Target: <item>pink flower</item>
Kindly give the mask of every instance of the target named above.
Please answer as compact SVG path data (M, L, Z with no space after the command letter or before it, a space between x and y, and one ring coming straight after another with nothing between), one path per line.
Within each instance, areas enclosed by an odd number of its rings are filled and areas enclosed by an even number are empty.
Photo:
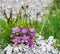
M16 36L15 36L13 40L14 43L16 44L20 43L20 37Z
M30 36L33 37L34 37L35 33L34 32L30 32Z
M29 36L27 36L24 34L22 38L22 41L20 42L24 43L24 42L28 43Z
M34 39L29 39L28 42L29 47L30 46L34 45L35 42Z
M15 33L20 31L21 30L17 27L13 28L12 29L12 33Z
M34 32L34 28L30 27L29 31L30 29L30 32Z
M26 28L22 28L21 31L24 35L25 34L28 32L28 29Z
M34 28L30 27L29 30L26 28L20 27L22 28L14 27L16 28L12 28L12 34L9 36L11 37L14 44L20 44L18 43L29 44L27 45L32 46L35 42L34 38L33 38L35 34Z

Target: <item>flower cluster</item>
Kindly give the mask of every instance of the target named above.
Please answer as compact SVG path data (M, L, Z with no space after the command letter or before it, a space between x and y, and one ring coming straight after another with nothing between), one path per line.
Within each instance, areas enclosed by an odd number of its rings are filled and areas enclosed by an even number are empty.
M34 28L30 27L29 29L22 27L18 28L20 27L14 27L16 28L12 28L12 34L9 36L11 37L14 44L18 44L21 43L26 44L30 46L32 46L35 42L34 37L35 33Z

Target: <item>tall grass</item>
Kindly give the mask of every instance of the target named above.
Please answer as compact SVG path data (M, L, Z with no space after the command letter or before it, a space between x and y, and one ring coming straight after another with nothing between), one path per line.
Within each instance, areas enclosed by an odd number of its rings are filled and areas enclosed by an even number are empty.
M42 27L43 22L38 22L37 20L37 22L33 20L32 22L28 22L28 20L23 18L23 20L21 17L17 17L17 18L13 20L9 20L5 18L5 21L1 19L0 20L0 44L2 48L5 48L8 44L12 44L12 39L11 41L10 35L12 32L12 28L16 27L16 26L20 27L21 26L28 28L31 27L35 28L35 32L38 33L40 33L40 31Z
M53 3L53 6L51 7L51 9L50 9L50 13L47 15L48 17L46 17L47 20L46 21L44 25L44 29L43 32L44 32L44 36L46 40L49 36L54 36L55 39L57 39L57 41L56 41L55 46L59 49L60 49L60 9L59 6L60 4L58 5L59 2L60 2L60 0L57 0ZM58 1L59 1L59 2ZM58 3L57 2L58 2ZM58 6L57 5L58 5Z

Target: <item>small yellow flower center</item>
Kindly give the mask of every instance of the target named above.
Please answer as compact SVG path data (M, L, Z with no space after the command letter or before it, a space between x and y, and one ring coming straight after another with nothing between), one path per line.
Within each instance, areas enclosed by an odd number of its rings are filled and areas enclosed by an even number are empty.
M23 39L26 40L26 38Z

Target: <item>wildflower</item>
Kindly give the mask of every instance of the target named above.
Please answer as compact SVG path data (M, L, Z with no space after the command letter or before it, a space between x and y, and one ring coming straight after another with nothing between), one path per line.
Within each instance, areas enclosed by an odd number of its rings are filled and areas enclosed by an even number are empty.
M19 36L15 36L13 40L14 43L16 44L20 43L20 37Z
M34 28L30 27L29 31L30 29L30 32L34 32Z
M34 39L29 39L28 42L29 47L30 46L34 45L35 42Z
M20 28L20 32L23 28L23 27L22 25Z
M29 36L23 35L22 39L22 43L26 42L27 44L28 42Z
M28 32L28 29L26 28L22 28L21 31L24 35L25 34Z
M19 32L19 28L17 27L13 28L12 29L12 33L14 33Z
M30 32L30 36L33 37L34 37L35 33L34 32Z
M23 43L23 44L27 44L27 45L32 46L35 42L33 38L35 34L35 32L34 32L34 28L30 27L29 30L26 28L21 27L20 29L18 27L12 28L12 32L13 34L9 36L13 39L12 41L13 41L14 44ZM18 33L21 32L22 34ZM29 31L30 31L30 32ZM29 33L28 32L29 32Z

